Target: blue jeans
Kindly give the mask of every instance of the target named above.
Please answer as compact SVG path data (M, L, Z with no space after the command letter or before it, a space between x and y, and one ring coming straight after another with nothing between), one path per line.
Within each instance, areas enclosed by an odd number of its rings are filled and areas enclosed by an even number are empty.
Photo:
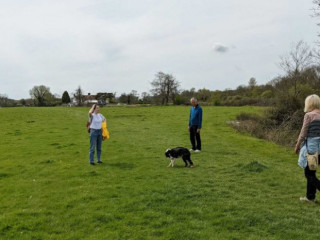
M100 129L90 129L90 144L89 157L89 161L90 163L94 163L94 158L95 148L97 148L97 160L99 163L101 154L102 136L102 130Z

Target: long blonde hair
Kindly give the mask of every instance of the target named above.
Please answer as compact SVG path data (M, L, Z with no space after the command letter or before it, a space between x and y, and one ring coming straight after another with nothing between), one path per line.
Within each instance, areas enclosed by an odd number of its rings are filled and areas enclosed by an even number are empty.
M304 112L310 112L314 110L315 109L320 109L320 97L317 95L315 94L311 94L313 95L309 95L305 100L305 103Z

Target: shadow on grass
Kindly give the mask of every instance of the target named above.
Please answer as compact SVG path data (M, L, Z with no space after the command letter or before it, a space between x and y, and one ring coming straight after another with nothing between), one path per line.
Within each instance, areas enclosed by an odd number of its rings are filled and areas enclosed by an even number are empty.
M167 168L172 169L178 168L179 169L188 169L191 167L189 166L185 167L184 165L174 165L173 167L169 166L169 168L167 165ZM198 167L200 165L194 165L194 167Z
M118 163L110 163L106 164L106 165L117 168L124 170L130 170L136 167L135 166L134 164L122 162L122 163L120 162Z
M5 173L0 173L0 180L2 178L6 178L10 176L9 174Z

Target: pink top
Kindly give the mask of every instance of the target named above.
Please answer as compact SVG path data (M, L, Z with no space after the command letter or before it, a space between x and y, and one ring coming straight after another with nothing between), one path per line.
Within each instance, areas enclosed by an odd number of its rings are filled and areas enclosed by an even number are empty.
M315 120L320 120L320 111L318 110L314 110L314 111L306 113L304 116L303 125L300 132L300 136L299 134L297 145L300 145L302 142L307 136L308 128L311 122Z

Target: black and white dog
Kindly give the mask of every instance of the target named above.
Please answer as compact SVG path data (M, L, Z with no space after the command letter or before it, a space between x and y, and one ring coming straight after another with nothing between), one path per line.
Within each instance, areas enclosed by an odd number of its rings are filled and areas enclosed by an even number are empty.
M185 164L185 167L189 166L187 162L189 162L191 168L194 168L193 163L190 157L191 156L190 152L187 148L181 147L177 147L172 149L167 149L165 153L165 156L171 160L169 165L168 167L172 166L173 168L175 160L181 156Z

